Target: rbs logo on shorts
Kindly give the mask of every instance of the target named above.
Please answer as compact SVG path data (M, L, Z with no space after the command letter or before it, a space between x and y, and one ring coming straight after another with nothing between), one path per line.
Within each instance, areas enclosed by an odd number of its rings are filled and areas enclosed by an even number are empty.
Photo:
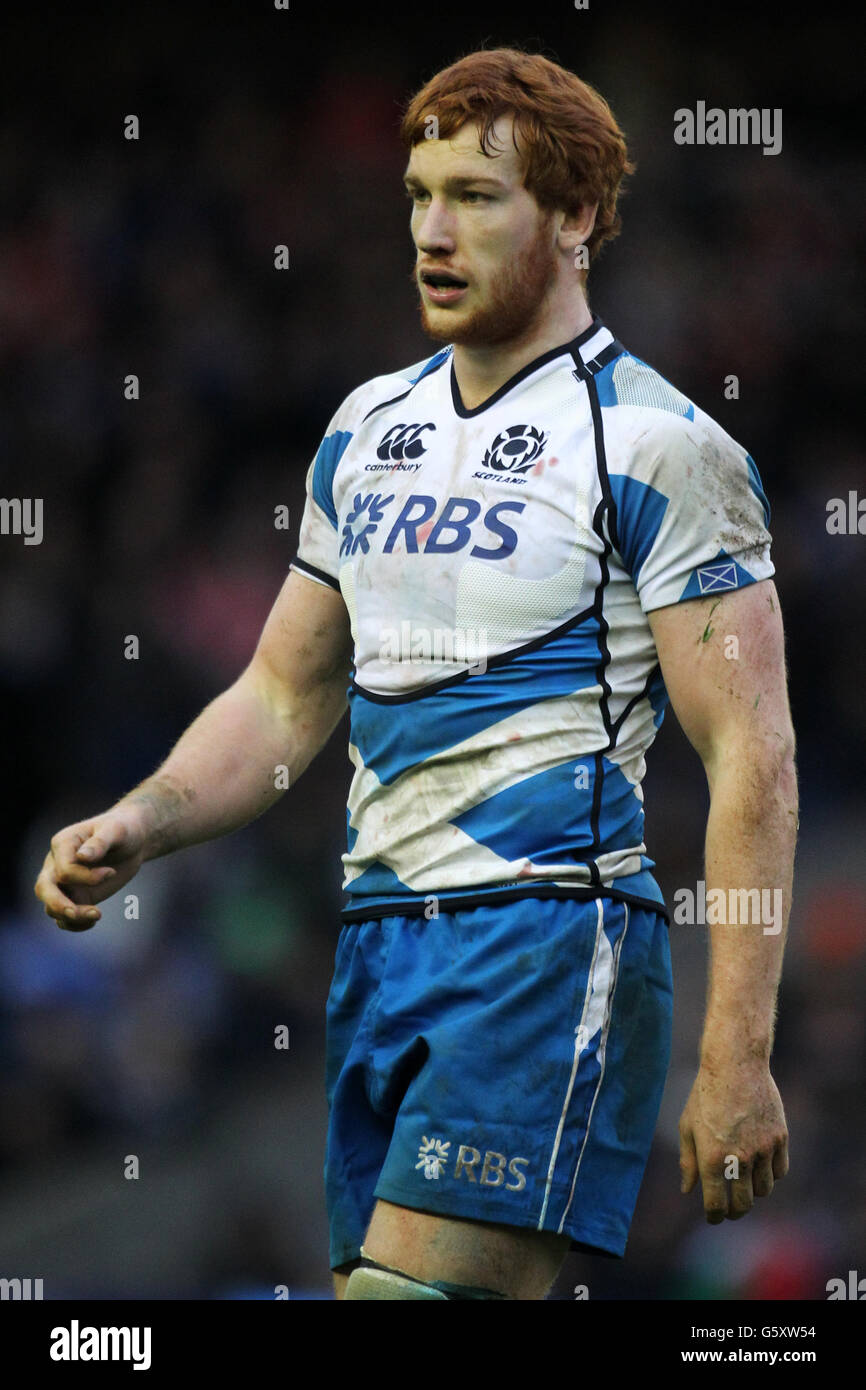
M504 1186L507 1190L517 1192L526 1187L526 1177L521 1167L528 1167L529 1159L524 1157L507 1158L504 1154L489 1150L485 1152L483 1159L480 1150L472 1146L460 1144L454 1162L453 1179L465 1177L468 1181L491 1187ZM452 1160L450 1141L424 1135L422 1139L415 1168L422 1171L426 1180L437 1180L443 1176L449 1176L449 1164ZM515 1181L505 1181L508 1176Z
M455 1163L454 1177L458 1178L464 1173L470 1181L479 1183L486 1186L495 1186L504 1185L508 1191L521 1191L526 1185L526 1175L520 1170L520 1165L528 1166L529 1158L515 1157L509 1160L503 1154L488 1150L484 1153L483 1164L480 1151L470 1146L460 1144ZM479 1177L475 1177L475 1165L481 1165ZM517 1181L509 1182L504 1181L507 1174Z

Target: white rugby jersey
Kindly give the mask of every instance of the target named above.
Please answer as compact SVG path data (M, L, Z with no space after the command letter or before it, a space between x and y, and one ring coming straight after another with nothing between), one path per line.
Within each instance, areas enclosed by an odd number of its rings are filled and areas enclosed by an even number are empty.
M625 348L596 315L584 333L528 363L479 407L464 408L454 372L452 345L401 372L376 377L351 392L335 414L307 475L307 497L293 569L342 592L354 640L349 754L355 769L348 800L348 850L345 856L346 921L424 912L433 896L447 909L528 894L584 898L602 895L665 909L644 842L643 782L645 759L668 702L646 613L702 595L719 594L772 576L768 506L753 459L711 417Z

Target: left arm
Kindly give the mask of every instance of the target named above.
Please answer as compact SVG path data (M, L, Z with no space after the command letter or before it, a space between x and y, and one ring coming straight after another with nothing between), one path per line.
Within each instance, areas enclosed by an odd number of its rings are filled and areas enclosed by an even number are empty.
M739 916L724 911L710 929L710 970L698 1074L680 1122L682 1191L691 1191L700 1175L707 1219L714 1223L743 1215L788 1170L787 1131L781 1099L768 1069L774 1034L776 1002L790 907L798 814L794 738L788 702L781 612L775 586L769 578L742 589L653 610L648 615L671 704L685 733L703 761L711 795L704 854L709 920L713 901L738 906Z

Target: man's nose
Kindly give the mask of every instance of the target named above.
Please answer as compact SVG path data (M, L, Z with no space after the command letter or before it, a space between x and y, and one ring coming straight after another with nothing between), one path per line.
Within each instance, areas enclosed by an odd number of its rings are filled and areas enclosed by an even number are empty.
M419 249L428 255L440 248L453 252L456 243L455 236L455 217L445 206L434 199L424 212L423 218L416 232L416 243Z

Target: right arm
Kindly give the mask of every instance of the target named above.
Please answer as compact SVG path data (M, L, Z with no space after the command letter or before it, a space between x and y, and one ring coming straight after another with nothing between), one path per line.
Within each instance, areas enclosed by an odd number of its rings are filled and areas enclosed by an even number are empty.
M256 819L284 793L275 786L277 769L285 765L291 787L327 741L344 711L352 654L348 614L340 593L291 570L265 624L253 660L233 685L210 703L187 729L160 768L106 812L56 833L34 890L48 914L68 930L83 930L94 925L100 915L94 904L113 894L134 876L143 861L228 833Z

